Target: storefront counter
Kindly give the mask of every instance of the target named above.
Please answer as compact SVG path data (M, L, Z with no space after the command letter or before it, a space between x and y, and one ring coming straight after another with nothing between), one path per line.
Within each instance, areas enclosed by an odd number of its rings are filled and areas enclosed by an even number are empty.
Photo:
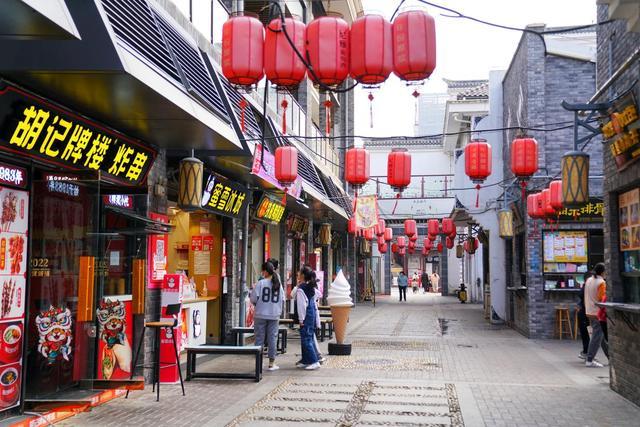
M602 303L596 303L596 305L604 308L640 314L640 304L623 303L609 302Z

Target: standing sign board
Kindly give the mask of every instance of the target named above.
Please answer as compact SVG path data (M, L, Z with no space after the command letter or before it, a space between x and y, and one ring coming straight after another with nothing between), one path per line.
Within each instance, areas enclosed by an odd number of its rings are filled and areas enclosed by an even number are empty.
M165 274L161 291L161 321L173 321L174 318L166 314L167 306L174 304L182 304L183 296L184 276L179 274ZM178 315L178 325L174 328L162 328L160 334L161 341L160 350L160 362L175 363L175 352L172 337L174 333L179 352L182 341L181 315ZM176 384L179 380L178 366L172 366L170 367L163 367L160 371L160 381L164 383Z

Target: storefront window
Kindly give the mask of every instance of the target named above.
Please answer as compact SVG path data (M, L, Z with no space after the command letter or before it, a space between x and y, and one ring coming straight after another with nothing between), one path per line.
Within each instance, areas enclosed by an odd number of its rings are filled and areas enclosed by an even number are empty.
M623 302L632 303L640 303L640 189L635 189L619 195L619 213L618 217L619 227L620 251L621 251L623 266L621 273L623 286Z

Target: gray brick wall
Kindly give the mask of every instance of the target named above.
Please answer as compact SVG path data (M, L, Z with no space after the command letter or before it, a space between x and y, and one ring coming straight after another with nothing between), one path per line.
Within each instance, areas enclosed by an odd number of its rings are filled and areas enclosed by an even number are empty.
M570 58L544 54L543 44L536 35L524 34L503 81L504 126L542 127L543 124L573 121L573 113L562 109L561 101L586 103L595 91L595 64ZM527 290L515 292L509 299L509 320L514 328L530 338L552 338L554 334L555 306L560 303L572 303L576 297L569 293L551 293L543 291L541 221L532 221L526 214L526 206L518 200L517 206L525 222L519 231L525 238L525 253L519 253L514 238L505 247L513 256L512 277L512 286L519 286L521 274L520 268L522 257L526 257L525 270ZM539 144L539 175L548 178L534 178L529 183L529 191L537 191L549 182L549 177L557 178L561 171L560 159L564 153L573 149L573 128L551 132L527 131L527 135L535 137ZM592 141L585 150L591 155L591 175L602 175L602 148L600 142ZM504 131L505 142L503 146L504 178L513 177L510 168L510 142L518 136L518 130ZM592 180L590 184L590 193L593 197L602 195L601 180ZM563 229L580 228L601 228L601 224L586 225L563 225ZM529 27L540 32L545 27ZM546 126L550 128L561 126Z
M604 229L605 237L605 262L607 266L608 299L612 301L623 301L623 286L620 274L622 263L619 247L618 218L618 193L640 186L640 165L636 164L622 172L618 172L609 150L605 147L603 154L605 180L604 184L605 218ZM610 366L611 388L633 402L640 405L640 369L638 365L638 356L640 352L640 332L632 331L623 319L621 313L609 311L608 315L613 318L615 323L609 321L609 331L611 355ZM625 21L618 21L614 23L598 27L597 83L599 88L640 45L640 33L626 33ZM640 62L636 61L612 86L598 101L614 98L630 88L640 74ZM598 22L608 19L607 5L599 5L598 10ZM640 325L640 316L627 313L632 324ZM636 85L635 90L636 99L640 99L640 86Z

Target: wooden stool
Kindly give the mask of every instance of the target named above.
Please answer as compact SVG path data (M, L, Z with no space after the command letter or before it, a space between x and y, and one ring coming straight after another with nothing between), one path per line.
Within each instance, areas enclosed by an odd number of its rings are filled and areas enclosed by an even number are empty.
M574 312L574 316L573 333L573 339L576 340L578 335L579 327L578 309L577 308Z
M567 305L559 305L555 307L558 337L561 341L563 334L568 334L571 340L573 337L572 327L570 317L570 311ZM566 323L567 330L565 330L564 326Z

